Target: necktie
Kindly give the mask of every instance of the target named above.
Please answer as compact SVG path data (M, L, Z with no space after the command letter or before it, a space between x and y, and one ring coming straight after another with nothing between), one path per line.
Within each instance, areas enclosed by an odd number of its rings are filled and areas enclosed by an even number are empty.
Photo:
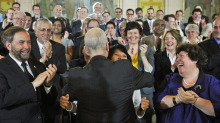
M117 22L118 26L120 22L120 19L118 19Z
M178 25L180 25L180 22L178 20Z
M24 72L26 76L29 80L29 82L35 81L34 80L33 76L29 73L27 69L26 64L25 62L21 62L23 63L21 64L24 70Z
M45 49L44 45L40 51L41 57L43 55L44 51L44 47Z

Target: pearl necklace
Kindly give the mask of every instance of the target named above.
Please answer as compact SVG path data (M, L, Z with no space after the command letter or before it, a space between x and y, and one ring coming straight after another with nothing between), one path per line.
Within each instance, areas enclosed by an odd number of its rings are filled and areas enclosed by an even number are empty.
M194 85L196 83L191 84L187 83L184 79L183 77L183 81L186 85L190 86L188 85Z

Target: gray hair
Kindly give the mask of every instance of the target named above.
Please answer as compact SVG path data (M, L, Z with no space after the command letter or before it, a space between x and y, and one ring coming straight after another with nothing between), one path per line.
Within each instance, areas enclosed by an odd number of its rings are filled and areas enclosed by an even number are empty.
M106 43L108 42L107 39L105 32L102 29L98 28L93 28L89 30L86 34L84 39L85 43L85 45L89 53L91 54L99 52L100 53L104 53L106 48Z
M14 11L13 16L14 19L17 13L18 14L22 14L26 21L26 14L24 12L18 11Z
M204 28L202 30L201 35L202 35L206 37L208 37L208 32L212 30L213 28L212 29L212 25L213 24L210 23L206 24Z
M164 19L156 19L153 23L153 28L158 21L163 21L165 27L166 27L166 23Z
M194 30L196 31L198 35L200 34L198 25L194 24L188 24L185 29L185 34L187 34L187 32L189 29Z
M93 13L95 10L95 6L97 5L101 5L102 10L103 8L103 6L101 2L95 2L93 5Z
M35 28L36 32L39 28L40 23L49 23L51 26L52 29L52 22L46 18L41 18L37 20L34 26L35 26Z

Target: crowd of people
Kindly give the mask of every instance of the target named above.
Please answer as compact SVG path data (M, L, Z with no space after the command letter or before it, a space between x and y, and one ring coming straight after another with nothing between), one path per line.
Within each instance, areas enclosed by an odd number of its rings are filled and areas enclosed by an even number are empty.
M55 5L53 9L54 17L45 18L41 13L41 7L37 4L32 6L33 16L28 12L24 12L20 11L20 3L14 2L11 8L8 9L5 17L0 16L0 111L0 123L16 122L27 123L118 123L153 123L152 118L155 114L157 123L186 123L190 122L197 123L220 123L220 63L220 13L216 13L210 18L204 15L202 7L197 4L187 22L183 22L183 10L177 10L175 14L171 14L165 15L163 10L154 11L154 8L148 8L146 18L143 14L143 9L139 7L134 10L130 8L126 10L126 18L121 17L123 12L121 8L114 8L114 18L109 12L104 9L101 2L95 2L93 6L93 13L89 14L88 8L84 6L78 8L75 14L75 18L71 20L62 15L62 5Z

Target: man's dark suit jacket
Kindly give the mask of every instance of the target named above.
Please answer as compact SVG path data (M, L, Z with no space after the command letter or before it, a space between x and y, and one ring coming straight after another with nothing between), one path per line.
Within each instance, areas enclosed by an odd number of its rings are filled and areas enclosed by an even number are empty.
M3 22L0 22L0 31L3 31L7 29L12 26L13 26L13 23L11 21L3 30L2 26Z
M208 58L208 62L206 66L203 69L204 72L208 74L210 74L216 77L216 78L220 80L220 47L217 43L215 39L214 38L209 40L208 40L198 44L206 53Z
M72 31L73 32L71 32L74 37L76 33L81 31L81 28L82 24L81 20L72 20L72 29L71 27Z
M103 56L93 56L88 65L83 68L79 68L71 69L69 76L69 82L67 86L64 91L64 94L70 94L70 102L76 99L78 100L77 111L77 122L80 123L134 123L136 116L131 114L135 113L134 112L134 108L132 100L132 97L134 90L142 88L146 86L151 87L154 81L153 76L149 73L141 72L134 68L131 63L127 60L121 60L114 62L107 59Z
M71 31L71 27L69 21L69 19L67 18L63 18L66 19L66 28L69 33L73 32ZM53 22L55 19L55 17L50 17L48 18L53 24Z
M79 57L79 53L80 51L79 50L81 43L84 39L84 36L81 36L77 37L74 41L73 39L74 46L74 50L73 54L72 59L78 59Z
M150 32L150 28L147 20L145 22L144 20L143 27L143 34L147 36L151 34Z
M67 68L66 65L65 48L63 45L51 40L50 39L50 43L52 44L52 55L51 59L47 60L45 63L46 67L47 66L50 64L55 64L57 68L57 73L60 74L65 73ZM38 44L37 45L37 40L36 36L32 35L31 36L31 47L32 45L31 54L31 58L35 59L40 60L41 56L40 54L40 50Z
M52 94L57 91L56 90L54 86L52 86L51 91L47 95L43 86L44 85L42 85L35 90L32 83L30 82L22 70L17 64L10 56L6 56L6 58L1 59L0 62L0 117L0 123L42 123L43 119L45 118L45 114L47 114L47 110L49 105L50 105L51 100L55 100L57 96L57 95ZM40 73L45 72L45 68L43 64L35 60L29 58L28 62L35 79Z

